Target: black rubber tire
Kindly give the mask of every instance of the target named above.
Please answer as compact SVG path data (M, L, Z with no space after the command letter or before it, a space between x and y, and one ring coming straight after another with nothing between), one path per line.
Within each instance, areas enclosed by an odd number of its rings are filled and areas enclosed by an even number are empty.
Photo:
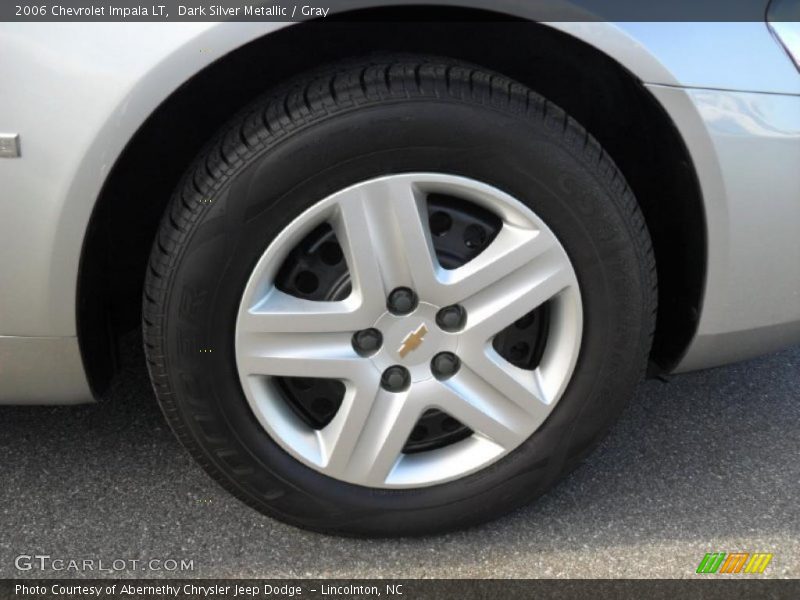
M429 534L467 526L499 516L538 497L600 440L619 415L643 374L655 324L656 298L655 265L649 235L635 199L618 169L597 142L565 112L525 87L498 74L447 60L398 56L342 65L303 76L257 101L227 125L189 169L169 205L152 250L144 292L144 340L151 379L161 407L176 435L206 471L238 498L266 514L301 527L338 534L384 536ZM341 188L376 176L407 171L430 171L464 175L492 184L529 205L557 235L572 260L581 287L585 326L578 364L568 388L544 425L516 450L480 472L449 483L411 490L377 490L336 481L300 464L280 448L258 424L241 390L234 359L234 323L242 291L253 266L273 238L305 208Z

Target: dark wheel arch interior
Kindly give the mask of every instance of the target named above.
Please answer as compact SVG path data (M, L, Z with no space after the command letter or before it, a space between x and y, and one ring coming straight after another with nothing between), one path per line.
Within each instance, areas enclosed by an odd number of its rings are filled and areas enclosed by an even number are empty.
M297 73L368 52L402 52L444 56L471 62L512 77L547 97L576 118L601 143L625 175L640 204L654 244L659 285L657 327L651 357L652 372L668 372L680 360L694 334L703 296L707 252L705 218L699 185L688 151L667 114L637 79L612 59L581 41L543 25L518 21L491 12L454 8L415 8L411 14L402 9L370 9L321 23L311 22L289 27L245 45L207 67L169 96L140 128L117 161L97 201L84 241L78 285L77 316L80 347L92 389L101 396L115 370L116 342L120 335L140 324L142 289L148 255L163 211L179 178L211 135L235 113L263 91ZM399 15L414 17L406 23L398 21Z

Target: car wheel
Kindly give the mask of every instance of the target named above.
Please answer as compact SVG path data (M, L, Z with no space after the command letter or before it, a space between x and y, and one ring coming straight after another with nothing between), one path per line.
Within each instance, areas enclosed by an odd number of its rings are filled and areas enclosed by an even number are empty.
M625 179L599 145L575 120L534 92L498 74L454 61L406 57L335 66L298 78L257 101L222 130L187 173L170 204L154 244L145 285L143 327L150 375L161 407L177 436L206 470L227 489L259 511L304 528L354 535L420 535L471 525L517 508L545 491L599 441L620 412L643 374L652 338L656 302L654 257L645 223Z

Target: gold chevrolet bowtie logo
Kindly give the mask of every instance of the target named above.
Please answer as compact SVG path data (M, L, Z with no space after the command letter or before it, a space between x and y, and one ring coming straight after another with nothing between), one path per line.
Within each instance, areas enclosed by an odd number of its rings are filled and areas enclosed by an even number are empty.
M421 324L417 329L407 335L403 340L398 350L398 353L402 359L410 352L416 349L422 344L424 336L426 335L428 331L425 324Z

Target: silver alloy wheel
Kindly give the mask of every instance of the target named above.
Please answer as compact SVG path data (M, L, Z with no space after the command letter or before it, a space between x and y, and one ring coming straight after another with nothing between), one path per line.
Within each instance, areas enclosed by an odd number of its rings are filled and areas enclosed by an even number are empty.
M236 325L236 362L243 390L259 423L287 453L318 472L349 483L378 488L422 487L453 480L481 469L515 449L540 427L563 393L577 361L582 333L582 308L577 278L567 254L550 229L525 205L497 188L465 177L431 173L410 173L382 177L353 185L318 202L290 223L269 246L258 262L244 290ZM300 299L276 288L276 273L291 250L314 228L328 222L341 245L350 274L353 291L342 301L323 302ZM426 196L432 193L447 194L485 207L503 220L499 233L476 258L453 270L442 269L435 257L426 215ZM318 430L308 427L284 401L271 377L317 377L343 380L345 391L341 406L329 424ZM547 301L552 311L546 345L538 366L532 370L521 369L504 360L491 346L494 335ZM426 452L404 454L402 450L415 424L427 409L443 410L473 431L466 439ZM398 316L386 311L387 296L398 287L408 287L418 294L419 304L410 314ZM361 357L350 342L355 331L376 327L383 335L383 345L373 356ZM462 330L452 333L441 330L435 320L439 307L460 304L468 314ZM401 365L410 372L411 384L405 391L391 392L381 387L381 374L391 365ZM461 359L460 369L449 379L437 380L431 372L431 358L446 350ZM414 332L420 343L410 352L405 342Z

